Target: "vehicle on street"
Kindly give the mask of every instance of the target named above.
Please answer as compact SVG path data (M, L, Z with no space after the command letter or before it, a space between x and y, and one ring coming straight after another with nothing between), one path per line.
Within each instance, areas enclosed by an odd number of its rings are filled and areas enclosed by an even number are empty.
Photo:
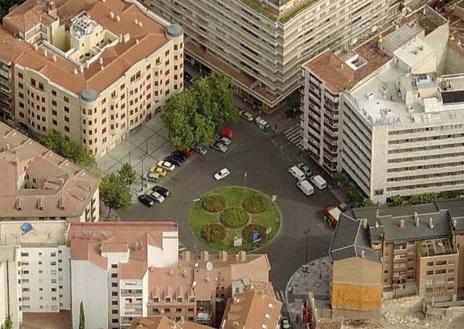
M234 137L234 129L225 127L221 129L220 133L221 137L225 137L232 140Z
M146 206L149 207L153 207L155 204L154 200L145 194L141 194L143 195L139 195L138 198L139 202L140 202Z
M286 317L282 317L280 324L280 328L283 329L291 329L291 325L289 319Z
M175 165L175 166L179 167L185 161L181 158L170 155L168 156L167 156L162 160L167 161L168 161Z
M216 141L221 142L225 145L228 146L232 143L232 140L226 137L222 137L220 138Z
M303 171L307 178L311 178L310 177L312 174L312 172L308 164L303 163L299 163L297 166L299 169Z
M326 188L327 186L327 182L319 175L315 175L310 178L310 181L320 190L322 190Z
M227 168L223 168L214 174L214 179L218 181L221 180L230 175L231 172Z
M249 122L252 122L254 119L254 117L252 113L251 112L242 110L242 111L239 112L240 116L245 120Z
M183 161L185 161L187 157L186 157L184 153L178 150L171 152L171 156L181 159Z
M322 212L325 220L328 222L329 226L333 229L336 227L337 223L342 212L340 208L334 205L327 206Z
M175 169L175 165L168 161L162 160L157 163L157 166L162 168L168 171L173 171Z
M157 185L152 188L153 193L154 192L156 192L160 194L164 197L166 198L172 195L171 191L164 187Z
M255 118L255 121L258 127L262 130L267 133L272 131L272 129L269 123L265 120L258 116L258 117Z
M146 174L145 179L149 182L155 182L155 183L159 181L159 175L155 173L150 172Z
M201 155L206 155L208 151L207 148L201 145L198 145L194 147L194 150Z
M225 146L222 142L216 141L212 143L211 142L210 147L218 151L223 153L227 152L228 149L226 145Z
M150 196L155 200L156 200L157 203L161 203L165 200L164 196L159 193L155 191L150 194Z
M157 174L162 177L166 176L167 172L164 168L157 166L155 166L150 169L150 172Z
M302 180L304 180L306 177L303 171L301 170L296 166L293 166L288 169L288 170L291 175L299 181Z
M299 189L307 196L309 196L313 194L314 193L314 189L312 185L306 180L301 180L296 183Z

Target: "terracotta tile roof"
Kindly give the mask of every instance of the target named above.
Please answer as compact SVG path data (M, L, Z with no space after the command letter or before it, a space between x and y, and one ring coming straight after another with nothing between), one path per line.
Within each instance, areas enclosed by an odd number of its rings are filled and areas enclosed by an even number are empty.
M99 179L69 161L54 153L15 130L0 122L0 167L2 171L0 178L0 217L11 218L38 217L72 217L81 216L89 203L99 185ZM37 188L27 185L17 184L25 174L42 182Z
M165 32L165 27L147 14L147 10L140 5L134 4L132 0L108 0L104 2L96 0L64 0L56 2L58 16L66 23L81 11L86 10L91 18L107 30L118 36L129 34L131 38L126 42L119 42L113 47L105 49L100 55L103 60L103 65L96 60L82 73L74 71L78 66L58 55L56 61L52 60L52 56L48 50L48 57L44 55L44 50L39 47L37 50L31 49L18 61L19 65L41 72L56 84L78 95L85 89L90 88L98 92L103 91L122 76L134 64L146 58L164 46L168 41ZM34 16L27 21L37 21L49 15L40 15L40 11L45 11L44 0L28 0L25 4L18 7L5 17L5 27L12 26L19 28L23 23L24 18L28 15ZM119 22L109 16L111 12L120 18ZM135 23L136 19L139 24Z
M23 53L32 48L30 45L23 41L15 38L7 31L2 27L0 25L0 60L4 61L8 63L16 61Z
M8 15L3 18L3 23L8 29L14 33L25 32L31 29L40 23L47 25L57 19L49 15L46 9L47 7L47 2L43 0L29 0L12 9Z
M150 222L110 223L98 222L88 223L71 223L68 235L68 243L71 248L71 260L87 260L104 269L107 269L107 259L103 254L106 252L129 252L129 262L120 265L120 278L125 279L133 279L143 277L147 270L148 245L153 245L158 247L162 247L161 242L163 232L177 232L177 224L173 222Z
M281 315L282 303L274 298L253 291L249 291L240 294L236 294L233 298L230 298L227 304L221 326L222 329L243 329L250 328L273 329L278 327L279 321Z
M211 327L205 326L194 322L186 321L180 321L176 322L170 321L167 317L163 316L152 316L138 319L134 319L129 329L211 329Z

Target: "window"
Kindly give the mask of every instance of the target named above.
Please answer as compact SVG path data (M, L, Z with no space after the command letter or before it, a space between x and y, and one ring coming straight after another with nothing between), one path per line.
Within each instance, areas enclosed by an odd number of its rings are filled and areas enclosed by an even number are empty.
M23 74L19 72L18 73L18 78L22 79L23 78Z
M66 132L69 132L70 130L68 126L65 126L64 129Z
M56 91L52 89L52 95L55 96L57 95Z
M63 97L63 98L66 103L69 103L69 98L66 96Z
M69 107L65 106L64 107L64 111L67 113L69 113Z
M65 115L64 120L65 122L69 122L69 117L66 117Z

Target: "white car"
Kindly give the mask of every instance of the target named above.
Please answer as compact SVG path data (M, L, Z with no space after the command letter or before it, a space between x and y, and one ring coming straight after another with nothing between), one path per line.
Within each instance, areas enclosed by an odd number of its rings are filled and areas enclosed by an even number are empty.
M154 199L155 199L157 203L161 203L165 200L164 195L163 197L160 193L156 192L152 192L151 195L153 198Z
M159 174L149 172L145 177L145 179L149 182L156 182L154 183L158 182L159 178Z
M231 144L232 142L232 140L226 137L222 137L219 139L217 140L227 146Z
M230 175L231 172L227 168L223 168L214 174L214 175L215 180L219 180L218 181Z
M162 160L160 160L157 164L157 166L161 167L168 171L173 171L175 169L175 165L168 161Z

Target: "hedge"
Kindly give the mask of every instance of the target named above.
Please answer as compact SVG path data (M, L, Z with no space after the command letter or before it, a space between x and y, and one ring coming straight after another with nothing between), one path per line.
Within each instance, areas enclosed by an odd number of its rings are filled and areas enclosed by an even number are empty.
M254 214L258 214L263 212L267 209L268 205L268 199L258 194L252 194L243 201L243 208L244 208L250 213Z
M227 230L224 226L220 224L205 224L201 230L201 234L204 239L209 242L218 242L223 241L227 234Z
M202 199L201 202L202 207L207 211L213 213L223 211L226 206L226 201L224 197L216 194L208 196L207 196Z
M266 227L262 225L258 224L250 224L245 226L242 230L242 236L244 240L250 243L252 243L252 233L255 232L259 232L261 236L261 242L262 242L266 241L267 237L266 231Z
M240 228L247 224L248 220L248 215L246 211L240 208L228 208L223 211L220 216L220 220L223 225L229 228L234 229Z

